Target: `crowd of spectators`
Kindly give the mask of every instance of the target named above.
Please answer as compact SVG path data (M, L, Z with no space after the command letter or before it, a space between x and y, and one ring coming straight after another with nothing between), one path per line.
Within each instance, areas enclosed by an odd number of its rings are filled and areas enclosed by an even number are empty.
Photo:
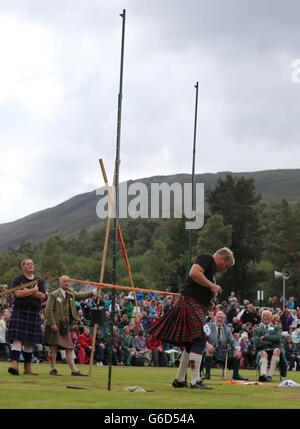
M112 361L114 365L157 366L178 366L182 350L173 344L156 340L147 334L146 329L161 315L171 307L176 297L157 295L151 292L147 293L139 292L135 296L132 291L128 295L123 293L116 294L112 342ZM280 325L281 329L286 359L289 365L289 370L300 370L300 311L295 298L291 296L285 301L270 296L267 306L260 308L254 306L250 301L245 299L241 304L233 291L230 296L220 304L213 304L208 315L207 322L213 322L217 312L221 310L226 314L228 324L235 338L240 344L242 355L240 367L246 369L255 368L255 348L253 342L253 329L261 322L261 312L267 308L271 310L273 315L272 323ZM92 342L93 326L91 322L91 310L96 304L96 297L75 303L80 321L72 324L72 335L76 363L89 364L92 350ZM109 353L111 338L110 316L111 312L111 296L108 292L103 294L100 304L105 310L106 320L97 328L94 359L93 363L101 366L109 364ZM0 359L9 361L9 345L6 341L6 334L13 307L13 295L8 295L0 299ZM36 344L34 350L34 357L35 361L47 360L49 349L45 344ZM40 313L42 330L44 329L45 319L44 309L46 302L44 302L43 307ZM61 361L65 362L65 353L61 351ZM5 284L0 289L5 289Z
M253 332L255 327L261 323L261 314L264 309L269 309L272 313L272 323L280 326L282 333L282 340L285 352L285 357L288 363L288 370L300 370L300 309L293 295L284 301L282 297L278 300L277 297L270 297L266 306L262 307L255 307L250 301L246 299L240 304L234 292L231 293L227 300L212 308L208 317L212 322L216 313L221 310L227 315L227 322L231 329L235 338L240 344L242 355L240 367L246 369L252 369L256 367L255 357L256 351L253 341Z
M173 298L168 296L161 299L153 293L144 294L140 292L136 294L137 302L132 291L128 295L123 293L116 294L112 342L112 361L114 365L163 366L175 366L179 364L181 350L174 345L155 340L146 333L145 329L171 305ZM91 309L96 306L96 297L75 303L80 322L73 322L71 333L74 345L75 361L81 364L89 364L92 350L92 336L94 326L91 322ZM111 338L111 326L110 322L111 310L111 296L108 292L102 295L100 306L105 309L106 319L97 329L95 346L94 363L101 366L109 363L109 353ZM6 341L6 334L13 308L13 295L8 295L0 301L0 360L9 360L9 345ZM43 344L35 344L33 353L35 362L48 359L49 347ZM40 313L42 330L45 329L45 301L42 306L43 308ZM65 352L61 349L59 358L65 363Z

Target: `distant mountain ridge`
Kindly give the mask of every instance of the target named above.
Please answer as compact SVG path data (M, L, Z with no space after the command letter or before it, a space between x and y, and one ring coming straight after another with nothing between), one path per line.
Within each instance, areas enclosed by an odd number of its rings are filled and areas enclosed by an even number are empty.
M83 228L90 230L94 230L100 224L100 220L96 215L96 206L99 199L95 190L90 192L77 195L55 206L29 215L25 217L9 223L0 224L0 252L4 251L11 247L17 246L22 242L26 240L34 242L38 242L42 241L51 235L57 235L63 238L70 238L75 235ZM236 173L230 172L208 173L196 175L196 182L204 183L205 189L214 188L218 179L225 178L228 174L239 177L252 178L255 180L256 192L262 195L262 201L279 201L283 199L290 201L296 201L300 200L300 169L279 169L251 172L244 172ZM152 183L159 183L163 182L171 184L175 182L182 183L191 182L191 174L174 174L176 175L158 176L154 176L146 178L128 181L128 185L134 182L142 182L148 186Z

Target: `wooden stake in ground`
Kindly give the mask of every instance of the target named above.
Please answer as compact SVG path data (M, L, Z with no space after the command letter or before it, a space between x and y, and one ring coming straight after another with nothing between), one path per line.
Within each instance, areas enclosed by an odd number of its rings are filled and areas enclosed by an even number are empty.
M227 380L227 371L228 355L228 346L227 344L225 359L224 374L224 380Z

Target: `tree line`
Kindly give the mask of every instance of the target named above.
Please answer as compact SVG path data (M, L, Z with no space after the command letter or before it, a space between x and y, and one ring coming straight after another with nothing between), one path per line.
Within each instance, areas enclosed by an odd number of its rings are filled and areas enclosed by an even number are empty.
M219 179L215 188L206 191L206 210L204 226L199 230L192 230L192 251L194 259L201 252L213 253L218 248L225 246L232 248L236 258L236 264L218 280L223 289L224 300L233 289L240 298L256 299L256 290L264 290L265 298L273 295L282 296L282 281L274 279L274 270L280 271L284 268L289 269L292 274L286 285L286 295L300 296L300 202L289 202L285 200L271 203L262 202L260 195L256 193L254 180L227 175L225 179ZM120 223L136 287L177 292L188 272L188 232L185 228L185 219L122 219ZM103 224L97 232L89 233L83 228L77 237L70 239L53 236L38 244L24 242L17 248L12 248L0 255L0 283L10 284L13 277L20 272L20 261L25 257L30 257L35 261L39 275L55 269L61 274L66 273L72 277L99 282L105 231ZM130 285L120 248L118 245L117 272L117 284ZM109 283L111 279L112 256L110 247L105 272L105 282Z

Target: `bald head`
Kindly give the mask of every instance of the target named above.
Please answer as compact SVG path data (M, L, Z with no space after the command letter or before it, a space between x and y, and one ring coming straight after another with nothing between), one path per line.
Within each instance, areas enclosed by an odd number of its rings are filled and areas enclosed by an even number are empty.
M271 323L273 317L272 312L268 310L264 310L262 313L261 318L262 316L262 321L264 324L268 324Z

